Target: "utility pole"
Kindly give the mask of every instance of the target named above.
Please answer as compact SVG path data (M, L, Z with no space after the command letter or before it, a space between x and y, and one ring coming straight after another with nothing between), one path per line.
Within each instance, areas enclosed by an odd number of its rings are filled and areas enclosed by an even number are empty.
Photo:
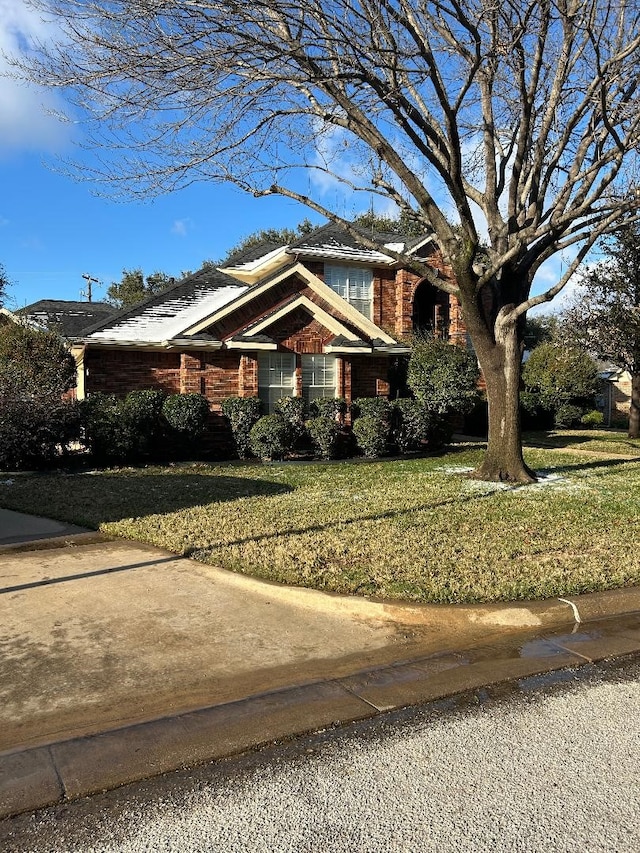
M85 291L81 291L81 296L86 296L88 301L91 302L92 300L92 284L100 284L100 281L96 278L92 277L88 274L82 274L81 277L87 281L87 287Z

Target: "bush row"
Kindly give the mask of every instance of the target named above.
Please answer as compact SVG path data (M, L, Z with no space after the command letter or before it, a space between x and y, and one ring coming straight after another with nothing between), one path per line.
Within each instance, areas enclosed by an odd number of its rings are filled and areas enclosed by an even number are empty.
M154 390L130 392L123 400L111 395L96 394L81 402L64 401L58 397L9 393L6 388L0 396L0 469L13 470L42 467L64 457L73 445L82 445L90 452L95 463L104 464L182 458L200 452L193 444L204 433L209 415L208 401L200 394L168 395Z
M321 399L312 402L308 408L302 398L287 397L278 401L272 414L261 416L259 398L231 398L223 402L222 409L231 427L238 455L242 458L252 455L262 459L279 460L295 454L312 455L325 459L343 458L356 455L374 458L393 452L403 453L425 449L439 449L450 439L451 429L446 416L430 411L420 400L402 399L391 402L385 397L359 398L349 407L343 399ZM345 415L351 411L352 427L345 426Z

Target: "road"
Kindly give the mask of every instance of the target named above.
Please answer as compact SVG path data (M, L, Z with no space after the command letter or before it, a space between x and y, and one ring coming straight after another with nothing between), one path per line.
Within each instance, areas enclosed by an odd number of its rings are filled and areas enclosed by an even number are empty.
M408 851L511 851L608 853L640 851L640 659L586 667L560 676L525 680L512 687L404 711L286 744L276 744L258 753L179 773L0 824L0 849L6 852L135 853L142 851L262 853L326 852L401 853Z

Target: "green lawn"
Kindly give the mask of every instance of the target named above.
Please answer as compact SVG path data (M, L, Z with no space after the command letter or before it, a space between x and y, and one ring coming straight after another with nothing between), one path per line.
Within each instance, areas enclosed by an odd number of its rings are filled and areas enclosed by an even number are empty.
M589 433L588 441L567 443L564 450L530 447L525 454L529 465L546 475L538 485L509 487L469 480L463 473L480 459L480 445L460 445L440 457L373 462L191 465L70 474L0 475L0 505L98 528L108 533L155 544L208 563L278 581L346 593L425 602L470 602L541 598L640 584L640 446L635 461L618 456L608 446L625 444L608 433ZM583 452L586 443L597 445L598 454Z

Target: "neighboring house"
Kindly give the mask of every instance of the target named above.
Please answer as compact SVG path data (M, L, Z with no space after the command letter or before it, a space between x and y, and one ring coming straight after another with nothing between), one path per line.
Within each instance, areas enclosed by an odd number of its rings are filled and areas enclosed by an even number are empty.
M160 388L170 393L200 392L207 398L214 413L228 396L260 396L267 412L283 396L340 397L347 399L390 394L389 363L410 350L403 341L412 330L431 330L464 344L466 337L458 301L400 265L389 252L407 249L425 261L445 279L451 276L431 238L406 243L395 234L369 234L380 248L373 250L359 245L342 229L330 223L287 246L265 243L232 257L222 269L205 268L89 330L73 348L78 366L78 397L97 392L123 394L136 389Z
M108 303L98 302L54 300L41 300L14 312L15 316L26 320L30 325L56 332L62 337L70 341L82 335L85 330L105 321L116 313L116 308Z
M632 389L632 377L628 371L611 364L600 364L599 378L602 392L598 403L604 415L604 422L605 426L627 425L629 420Z

